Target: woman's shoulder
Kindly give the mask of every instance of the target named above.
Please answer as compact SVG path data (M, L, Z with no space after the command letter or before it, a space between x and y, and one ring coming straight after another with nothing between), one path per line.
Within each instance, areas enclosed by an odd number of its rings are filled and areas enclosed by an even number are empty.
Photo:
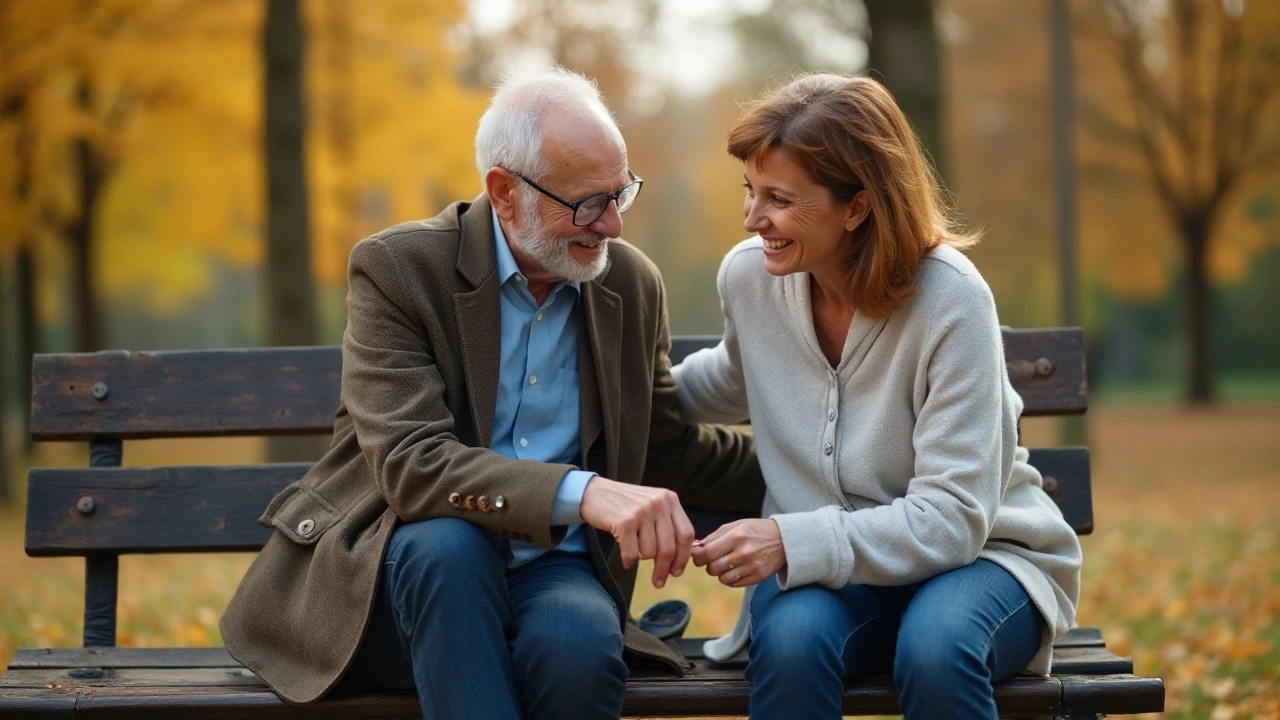
M991 290L976 267L968 257L952 246L944 244L933 249L924 257L917 274L919 295L928 302L953 302L959 298L968 297L985 300L991 298Z
M772 277L764 269L764 261L763 242L759 236L754 236L738 243L726 253L721 262L718 274L718 282L722 289L729 285L737 286L745 282L757 283Z

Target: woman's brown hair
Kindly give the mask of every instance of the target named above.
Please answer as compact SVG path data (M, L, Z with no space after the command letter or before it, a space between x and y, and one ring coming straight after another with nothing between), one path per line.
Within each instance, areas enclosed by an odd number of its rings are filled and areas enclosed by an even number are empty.
M862 315L883 319L915 291L914 276L925 253L943 243L963 249L977 243L978 234L959 230L945 201L943 188L908 121L888 91L872 78L822 74L799 76L747 106L728 134L728 152L739 160L761 162L765 151L777 147L808 171L814 181L830 190L834 203L847 204L860 190L867 190L871 209L867 219L858 227L845 259L845 297Z

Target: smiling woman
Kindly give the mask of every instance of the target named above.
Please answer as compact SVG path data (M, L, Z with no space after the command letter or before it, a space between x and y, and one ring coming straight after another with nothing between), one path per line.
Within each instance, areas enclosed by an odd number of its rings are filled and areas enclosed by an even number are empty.
M673 371L686 421L734 422L751 415L759 460L768 488L761 518L725 524L694 549L693 559L727 587L748 587L735 631L704 646L707 657L723 662L746 655L752 717L839 717L843 681L892 670L906 718L995 718L992 684L1025 670L1048 675L1053 641L1072 628L1079 591L1080 545L1018 441L1017 422L1023 406L1006 373L1000 327L991 293L973 264L957 250L975 243L976 236L952 229L938 183L905 117L886 90L870 78L815 75L798 78L750 106L729 133L728 150L746 166L745 230L758 234L728 252L717 278L726 324L721 344L690 356Z

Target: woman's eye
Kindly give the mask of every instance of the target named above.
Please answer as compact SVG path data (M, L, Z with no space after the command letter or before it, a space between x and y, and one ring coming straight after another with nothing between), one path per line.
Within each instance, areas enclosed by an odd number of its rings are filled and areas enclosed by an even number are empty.
M790 205L792 201L781 198L775 196L771 199L773 204L777 207L785 207Z

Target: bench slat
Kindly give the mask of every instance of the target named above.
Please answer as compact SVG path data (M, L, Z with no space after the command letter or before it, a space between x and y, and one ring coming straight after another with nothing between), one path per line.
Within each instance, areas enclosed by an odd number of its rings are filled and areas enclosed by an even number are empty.
M255 521L275 494L308 471L309 462L233 466L194 466L95 468L33 468L29 473L25 551L32 556L81 556L92 552L129 553L251 551L260 549L271 533ZM1056 481L1056 499L1069 523L1082 535L1093 528L1087 448L1045 448L1032 450L1031 462ZM703 534L735 517L724 513L689 512ZM83 497L92 500L93 512L87 515L76 509Z
M98 668L160 669L167 668L217 668L234 669L242 667L222 647L180 648L156 648L107 647L103 648L20 648L9 664L11 670ZM1132 659L1114 655L1105 649L1098 628L1075 628L1055 643L1053 659L1054 672L1060 674L1124 674L1132 672ZM702 651L703 643L710 638L681 638L676 641L682 653L692 661L706 660ZM731 678L740 675L741 667L724 670ZM710 678L712 670L702 670L699 675Z
M283 702L249 671L224 668L106 669L98 672L41 668L9 671L0 682L0 709L6 717L56 717L59 710L80 717L126 716L132 718L181 716L189 720L238 716L238 711L253 710L254 717L275 718L363 717L406 718L421 717L414 693L378 691L375 695L356 688L341 688L320 702L298 707ZM1102 676L1063 675L1046 678L1020 676L996 685L995 698L1003 713L1054 714L1065 709L1105 713L1159 711L1163 706L1163 684L1158 680L1122 674ZM623 713L628 716L746 715L748 686L742 679L701 679L696 670L683 678L647 678L628 681ZM896 714L896 695L890 677L883 675L852 682L844 694L844 711L850 714ZM72 692L76 698L73 708L64 701Z
M180 466L149 468L34 468L29 472L26 536L26 552L32 556L84 555L90 552L125 553L244 551L259 550L271 533L255 521L276 493L305 474L311 463L283 463L235 466ZM92 499L93 513L86 515L77 509L82 498Z
M31 432L35 440L85 440L97 437L135 438L240 435L322 434L331 432L339 397L341 358L338 346L315 347L145 352L108 351L83 354L36 354L33 361ZM107 394L101 399L94 398L94 383L103 383Z
M338 346L317 347L145 352L108 351L82 354L36 354L33 363L31 430L35 440L85 440L104 437L125 439L238 435L324 434L330 432L340 393L341 355ZM1004 330L1006 359L1013 384L1024 399L1026 416L1082 413L1086 408L1082 330L1072 329ZM696 349L716 344L715 336L675 337L671 356L675 362ZM1038 367L1052 373L1038 376Z

